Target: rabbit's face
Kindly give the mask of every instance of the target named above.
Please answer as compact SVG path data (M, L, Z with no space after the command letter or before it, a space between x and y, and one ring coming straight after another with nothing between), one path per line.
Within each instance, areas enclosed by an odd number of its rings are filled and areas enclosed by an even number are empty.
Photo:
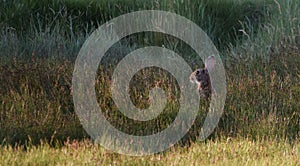
M193 72L190 76L190 81L197 84L198 86L197 90L199 91L199 94L207 100L211 93L211 84L209 75L208 70L213 70L215 62L215 59L213 55L211 56L209 56L205 61L205 67L203 68L198 69Z
M208 70L205 68L201 68L203 69L198 69L193 72L190 77L190 81L197 84L197 89L202 97L208 98L210 93L211 93L210 76L209 78Z

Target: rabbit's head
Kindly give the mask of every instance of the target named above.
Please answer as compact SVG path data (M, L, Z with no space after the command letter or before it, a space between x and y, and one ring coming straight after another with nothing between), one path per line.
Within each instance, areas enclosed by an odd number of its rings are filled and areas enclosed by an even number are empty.
M209 75L208 70L210 70L211 71L214 67L215 62L215 58L214 56L210 56L206 59L205 60L205 66L204 68L196 69L190 76L190 80L192 83L196 83L198 86L197 90L199 91L200 96L205 98L207 100L211 93L211 84Z

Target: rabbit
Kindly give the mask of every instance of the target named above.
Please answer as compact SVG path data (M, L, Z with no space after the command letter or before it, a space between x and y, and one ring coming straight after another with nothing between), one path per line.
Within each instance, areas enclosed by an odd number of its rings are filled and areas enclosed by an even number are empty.
M209 70L211 71L214 67L215 63L215 59L214 55L212 55L205 59L205 67L203 68L197 69L189 76L190 82L195 83L199 86L198 87L197 89L201 97L206 99L207 101L210 96L212 92L211 83L208 71Z

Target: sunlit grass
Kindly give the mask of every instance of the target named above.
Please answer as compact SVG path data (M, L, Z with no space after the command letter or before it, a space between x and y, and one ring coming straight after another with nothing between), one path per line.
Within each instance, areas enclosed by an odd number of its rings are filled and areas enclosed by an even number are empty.
M86 164L90 165L274 165L300 165L300 146L299 141L292 145L283 140L273 141L275 140L259 140L253 141L244 138L242 139L223 139L212 141L208 141L204 143L194 143L188 148L174 148L162 153L148 156L138 157L134 157L116 154L108 151L101 147L100 145L94 144L87 140L79 142L75 141L71 141L65 142L63 146L56 147L52 147L45 143L38 146L29 146L26 150L22 150L22 146L13 147L9 146L0 147L0 165L15 165L19 164L24 165L82 165Z

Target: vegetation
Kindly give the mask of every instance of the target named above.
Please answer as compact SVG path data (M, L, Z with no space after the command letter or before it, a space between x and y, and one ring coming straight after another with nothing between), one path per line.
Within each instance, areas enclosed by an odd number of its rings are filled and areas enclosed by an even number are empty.
M78 164L92 161L105 164L140 164L146 162L150 164L176 164L211 163L266 164L270 163L299 165L300 107L300 41L295 40L300 37L300 2L295 0L173 0L151 0L147 1L127 0L43 0L0 0L0 140L2 144L0 151L0 165L14 164L24 160L25 163L55 163ZM174 12L194 21L208 34L218 48L226 70L227 86L228 93L224 113L217 128L209 140L203 143L195 142L195 138L206 114L200 111L195 124L179 144L191 146L189 148L175 147L167 152L139 159L108 153L102 148L87 141L88 136L82 127L74 111L71 86L72 74L76 57L84 41L98 26L113 18L126 13L145 9L156 9ZM202 62L188 46L177 39L162 34L146 32L148 33L135 34L123 39L109 50L104 61L99 66L96 86L98 102L110 122L120 130L131 134L144 135L151 134L167 127L174 119L178 110L179 88L171 75L158 69L146 69L137 73L132 81L131 100L140 108L147 108L149 104L149 90L157 84L168 93L168 102L165 110L157 119L144 123L134 121L122 115L112 101L109 87L113 68L125 55L134 49L150 45L164 46L182 55L193 69L200 67ZM198 110L205 110L208 104L204 102ZM233 137L233 141L224 140L225 137ZM114 55L115 59L109 59L110 55ZM143 83L135 81L143 79ZM184 160L185 156L192 160ZM31 156L26 161L25 156Z
M247 139L241 138L243 139L221 139L217 141L208 141L204 143L200 143L192 144L189 149L183 148L173 148L164 153L140 157L135 157L110 153L98 145L94 144L87 140L79 142L77 141L66 141L61 147L52 147L45 143L38 146L29 146L27 150L22 150L22 147L16 147L6 146L0 149L0 165L17 165L21 163L25 165L268 165L272 164L279 165L299 165L299 153L300 147L299 142L293 146L292 146L283 140L279 141L263 140L252 141Z

